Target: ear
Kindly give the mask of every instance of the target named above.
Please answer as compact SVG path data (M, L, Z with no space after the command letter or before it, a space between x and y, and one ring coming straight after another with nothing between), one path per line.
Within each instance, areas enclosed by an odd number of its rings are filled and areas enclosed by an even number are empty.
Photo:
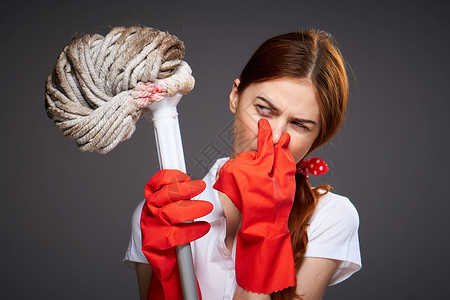
M239 79L235 79L233 83L233 86L229 96L229 101L230 111L234 114L235 114L239 103L239 96L238 91L237 89L240 83L240 81Z

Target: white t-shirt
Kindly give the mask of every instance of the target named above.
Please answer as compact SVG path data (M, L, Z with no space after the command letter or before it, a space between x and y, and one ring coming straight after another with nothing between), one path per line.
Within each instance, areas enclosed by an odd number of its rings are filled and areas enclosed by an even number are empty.
M309 240L305 257L316 257L333 259L343 261L332 277L329 285L334 285L346 279L361 268L361 263L358 234L359 220L358 214L352 203L345 197L330 192L321 197L310 219L310 224L307 230ZM222 167L229 158L219 158L204 178L206 185L205 190L193 199L210 201L214 207L213 211L205 217L198 219L211 223L211 230L204 236L191 243L195 271L201 290L203 299L232 299L236 288L234 260L235 260L236 239L234 239L233 252L229 253L224 241L226 233L226 221L217 190L213 189L217 170ZM148 263L141 249L140 216L145 199L137 206L132 218L132 233L124 261L128 265L134 268L134 262Z

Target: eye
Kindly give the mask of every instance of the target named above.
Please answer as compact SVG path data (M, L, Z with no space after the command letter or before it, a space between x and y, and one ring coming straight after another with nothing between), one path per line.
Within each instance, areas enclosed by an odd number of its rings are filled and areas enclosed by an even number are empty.
M295 125L293 126L299 127L297 128L303 129L309 131L311 130L306 126L301 123L296 121L292 121L291 123Z
M267 116L271 114L272 113L271 109L262 105L260 105L256 104L255 106L258 112L263 115Z

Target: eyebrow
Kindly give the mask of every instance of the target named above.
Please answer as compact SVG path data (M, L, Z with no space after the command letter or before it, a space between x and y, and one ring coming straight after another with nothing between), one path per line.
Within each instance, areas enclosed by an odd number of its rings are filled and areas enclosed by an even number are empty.
M261 100L267 104L271 109L278 113L280 112L280 109L276 106L269 100L262 96L257 96L256 98ZM312 120L300 118L294 118L293 120L298 122L301 123L309 123L315 125L316 125L316 122L312 121Z

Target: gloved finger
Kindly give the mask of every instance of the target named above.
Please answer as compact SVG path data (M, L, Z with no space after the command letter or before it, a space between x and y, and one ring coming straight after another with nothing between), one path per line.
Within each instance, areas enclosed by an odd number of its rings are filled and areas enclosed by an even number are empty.
M235 162L235 158L231 159L230 159L220 168L219 173L219 177L223 175L224 173L225 172L231 168ZM239 153L238 154L239 156Z
M283 133L278 142L274 147L274 157L273 172L277 172L281 171L281 176L287 175L291 175L295 174L295 162L293 157L288 147L290 140L290 135L287 133Z
M183 223L174 225L175 229L171 231L171 235L169 238L173 246L177 246L186 244L191 242L207 234L211 227L209 223L205 221L196 221L198 222L187 223Z
M170 203L164 206L159 212L160 217L166 220L171 224L175 224L193 220L204 216L210 213L213 209L212 203L206 201L200 200L181 200L176 202Z
M282 147L287 148L289 144L290 140L290 135L288 133L284 132L281 136L279 140L274 146L274 150L276 150L282 148Z
M161 207L167 204L180 200L186 200L196 196L200 194L206 187L206 183L202 180L192 180L194 181L179 182L175 182L166 185L161 188L157 192L153 193L147 185L145 189L145 197L149 204L157 207Z
M154 192L160 189L164 186L173 183L178 182L182 182L191 181L191 179L188 175L181 171L176 169L162 169L152 176L148 182L147 181L146 190L148 187L149 191Z
M257 152L255 151L242 151L244 152L239 152L230 164L234 162L236 160L242 160L240 159L248 160L250 161L255 159L257 155ZM226 164L230 161L229 159Z
M240 193L237 182L237 178L235 172L229 168L233 168L233 164L228 164L230 165L225 164L219 171L219 177L215 183L212 188L227 195L233 202L240 211L241 208L241 204L240 206L241 198Z
M289 142L291 138L288 133L284 132L281 136L279 141L275 144L274 148L275 156L274 154L273 171L273 175L276 179L285 181L286 180L291 180L295 174L296 169L295 162L294 158L289 150Z
M242 212L242 198L238 186L237 182L237 178L231 174L230 176L223 175L219 175L219 179L217 180L213 186L213 188L227 195L231 200L239 211Z
M157 251L162 251L170 249L176 246L183 245L193 241L205 235L210 230L211 226L207 221L199 221L197 222L187 223L183 223L172 226L169 228L160 228L155 231L148 227L142 227L142 250L145 252L154 253Z
M267 119L260 119L258 122L257 148L257 159L260 159L271 168L273 164L273 157L274 153L273 142L272 131L269 123Z
M237 167L241 166L243 160L244 161L253 161L258 153L255 151L244 151L238 153L235 158L231 159L230 159L220 168L219 173L219 177L231 169L233 169L236 165L237 163Z

